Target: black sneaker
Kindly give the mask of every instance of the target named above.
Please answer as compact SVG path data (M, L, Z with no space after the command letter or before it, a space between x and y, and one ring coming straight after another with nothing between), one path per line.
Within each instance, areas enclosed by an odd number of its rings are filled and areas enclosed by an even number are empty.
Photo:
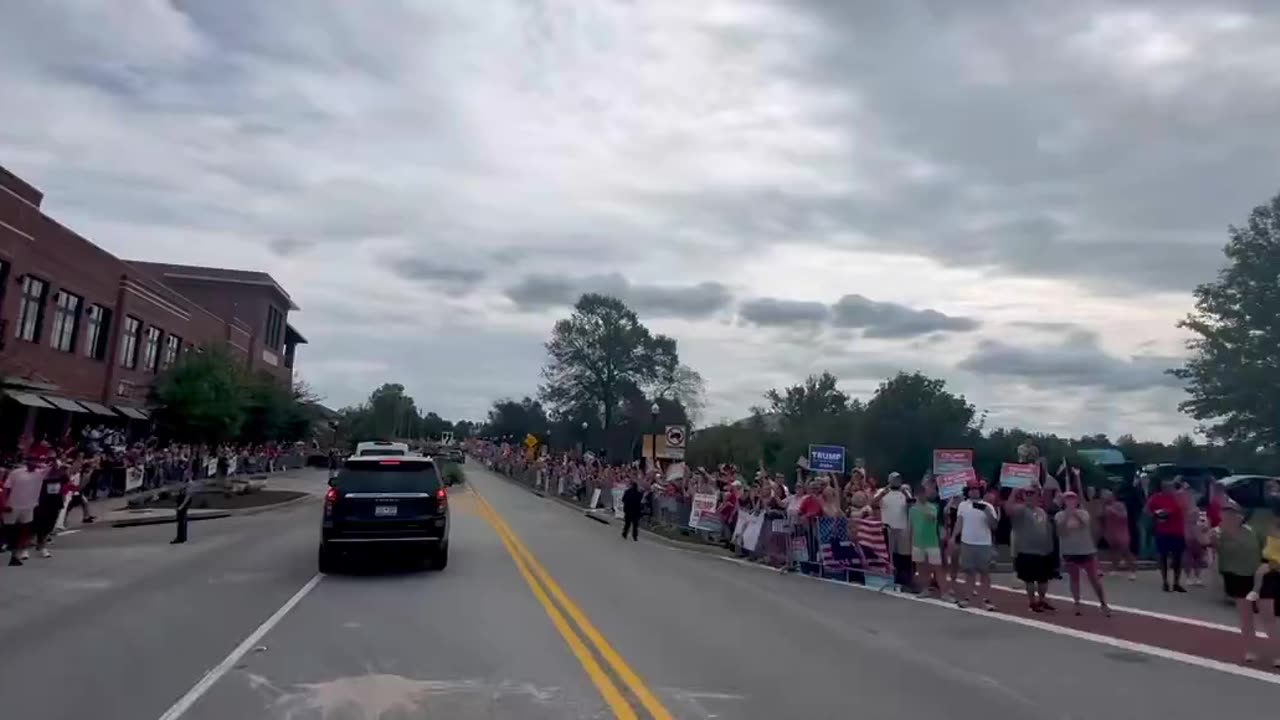
M1173 591L1179 593L1186 593L1187 591L1183 586L1179 584L1175 584L1173 587Z
M8 564L10 566L22 566L24 565L23 561L19 559L15 554L13 557L12 555Z

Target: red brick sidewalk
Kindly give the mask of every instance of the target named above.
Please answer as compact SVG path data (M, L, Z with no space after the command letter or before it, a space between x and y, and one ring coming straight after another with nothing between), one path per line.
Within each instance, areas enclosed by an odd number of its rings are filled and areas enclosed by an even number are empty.
M1008 587L993 587L991 600L997 608L996 612L1071 630L1139 644L1229 664L1275 672L1271 666L1271 658L1264 656L1256 663L1247 664L1243 662L1244 648L1243 639L1237 629L1193 618L1148 612L1135 608L1112 608L1112 617L1106 617L1096 605L1084 604L1081 616L1076 616L1070 600L1050 600L1057 611L1036 613L1030 610L1025 595L1021 590ZM1087 588L1083 597L1088 604L1093 597ZM1270 612L1270 604L1263 602L1264 608ZM956 588L965 589L962 581ZM980 603L974 603L970 607L980 607ZM1067 588L1055 588L1060 592Z

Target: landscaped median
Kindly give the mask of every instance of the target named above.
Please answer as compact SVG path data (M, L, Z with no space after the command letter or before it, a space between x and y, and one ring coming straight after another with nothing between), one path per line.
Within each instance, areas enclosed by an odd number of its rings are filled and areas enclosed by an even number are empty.
M301 502L313 494L301 490L267 489L267 476L254 476L247 479L237 479L225 486L208 484L195 489L188 514L189 521L209 520L237 515L247 515L277 509ZM178 493L174 488L160 488L128 499L125 505L115 507L100 517L101 524L111 527L127 527L175 522Z

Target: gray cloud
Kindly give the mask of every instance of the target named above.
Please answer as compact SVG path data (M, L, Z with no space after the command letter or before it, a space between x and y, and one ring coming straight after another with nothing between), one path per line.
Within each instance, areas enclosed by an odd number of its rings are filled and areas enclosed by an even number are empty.
M1100 294L1131 295L1185 291L1215 276L1228 223L1238 222L1280 188L1280 135L1267 130L1280 108L1273 39L1280 30L1280 7L1247 0L1162 3L1157 10L1131 2L970 2L961 9L939 2L859 3L801 0L784 4L812 22L814 41L794 50L782 71L831 103L823 120L835 136L860 138L841 150L849 173L817 192L791 186L703 188L691 193L658 193L651 199L682 214L677 226L693 225L741 239L748 246L788 241L928 256L950 266L991 268L1003 274L1066 279ZM899 59L886 71L883 57Z
M572 305L583 293L592 292L610 295L621 299L642 315L665 317L705 318L727 307L732 299L729 291L724 285L714 282L705 282L689 285L656 285L634 284L618 273L571 278L536 274L529 275L506 289L505 294L522 310L539 310Z
M865 338L894 339L913 338L943 332L968 332L978 328L981 324L974 318L947 315L933 309L917 310L897 303L875 301L858 294L844 295L831 306L817 302L762 298L745 301L739 306L739 316L749 323L765 327L812 326L820 324L828 324L837 329L861 330Z
M429 287L435 286L456 292L468 292L485 279L486 274L483 270L444 263L423 256L402 254L385 256L382 260L385 266L397 276Z
M752 324L769 327L819 324L829 321L832 309L823 303L807 301L798 301L768 298L759 298L741 303L738 309L739 315L742 319Z
M913 337L939 331L967 332L979 328L979 322L972 318L946 315L933 309L917 310L893 303L873 301L859 294L844 295L832 307L834 325L840 327L864 329L866 337L879 338L902 338Z
M997 340L983 340L972 354L959 363L958 368L980 375L1020 381L1041 389L1091 387L1121 392L1180 387L1180 381L1165 374L1165 370L1180 363L1180 358L1154 355L1136 355L1124 358L1108 354L1098 344L1096 335L1086 332L1074 333L1059 345L1032 347L1014 345Z
M1047 333L1079 332L1083 329L1078 324L1070 322L1046 321L1015 321L1008 324L1012 327Z

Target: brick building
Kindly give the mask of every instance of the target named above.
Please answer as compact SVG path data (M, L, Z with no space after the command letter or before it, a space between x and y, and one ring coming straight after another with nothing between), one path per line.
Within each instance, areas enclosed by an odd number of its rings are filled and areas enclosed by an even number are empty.
M145 424L149 417L146 405L151 383L185 351L210 344L226 344L252 369L291 383L296 346L307 341L288 324L288 313L299 309L268 273L121 260L42 213L42 192L0 166L0 393L0 446L11 446L20 436L55 436L85 424Z

